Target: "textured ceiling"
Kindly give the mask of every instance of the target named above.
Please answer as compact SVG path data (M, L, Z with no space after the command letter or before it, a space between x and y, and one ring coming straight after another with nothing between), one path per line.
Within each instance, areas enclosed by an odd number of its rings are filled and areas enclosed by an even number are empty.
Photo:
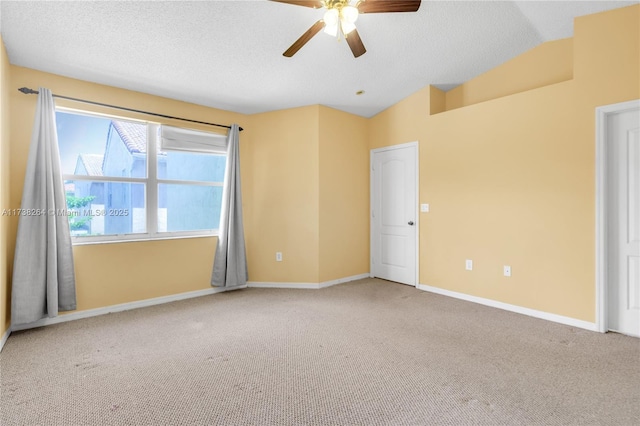
M85 80L242 113L254 113L314 104L322 104L366 117L372 116L429 84L448 90L546 41L573 36L573 17L639 3L635 1L446 1L424 0L417 13L366 14L360 16L356 26L368 52L356 60L345 43L320 32L291 59L281 54L322 15L323 11L262 0L192 1L110 1L106 2L16 1L2 0L0 4L0 30L12 64ZM354 95L357 90L366 90L363 96Z

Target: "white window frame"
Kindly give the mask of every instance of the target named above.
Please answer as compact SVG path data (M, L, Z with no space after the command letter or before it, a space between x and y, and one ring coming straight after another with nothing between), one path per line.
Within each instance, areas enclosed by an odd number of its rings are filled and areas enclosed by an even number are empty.
M173 184L218 187L222 187L224 182L213 182L169 179L158 179L157 174L158 158L157 139L161 123L146 120L142 120L119 116L63 107L56 107L55 111L145 124L147 128L147 144L146 153L147 178L100 176L87 176L68 174L62 174L63 181L71 180L75 181L82 180L94 182L112 182L139 183L145 185L146 216L146 224L147 232L143 233L117 234L90 236L71 236L73 245L82 245L175 239L210 237L218 235L219 229L186 231L158 232L158 193L157 189L159 184ZM200 150L189 149L188 152L226 156L226 150L221 148L217 150ZM215 134L213 132L201 132ZM149 190L154 187L157 190Z

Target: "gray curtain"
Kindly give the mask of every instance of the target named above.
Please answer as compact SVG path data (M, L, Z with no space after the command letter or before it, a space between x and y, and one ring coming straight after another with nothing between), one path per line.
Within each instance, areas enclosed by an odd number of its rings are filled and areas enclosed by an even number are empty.
M243 222L239 154L239 125L233 124L229 132L227 142L227 156L222 201L218 241L215 256L211 281L211 286L226 287L236 287L246 285L248 277Z
M76 310L75 279L71 240L68 219L64 213L66 209L66 197L62 178L57 138L54 101L50 90L40 87L37 101L37 105L23 191L16 244L12 284L12 298L11 313L13 325L30 323L45 317L56 317L59 311Z

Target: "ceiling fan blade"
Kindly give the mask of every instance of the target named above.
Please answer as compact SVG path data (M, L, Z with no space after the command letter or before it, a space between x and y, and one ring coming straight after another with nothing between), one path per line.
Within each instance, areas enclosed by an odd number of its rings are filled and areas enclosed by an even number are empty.
M302 6L314 8L314 9L321 8L324 6L323 2L320 0L271 0L271 1L289 4Z
M364 54L366 50L362 41L358 33L357 29L355 29L346 36L346 40L353 54L356 58Z
M297 40L282 54L286 57L291 57L301 48L314 36L323 28L325 24L321 19L313 25Z
M420 8L421 0L361 0L357 5L358 10L362 13L378 13L401 12L415 12Z

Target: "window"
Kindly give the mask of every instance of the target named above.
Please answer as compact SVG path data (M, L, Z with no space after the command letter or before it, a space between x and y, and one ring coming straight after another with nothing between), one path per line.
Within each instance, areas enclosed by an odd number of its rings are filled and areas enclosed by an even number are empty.
M55 113L62 170L66 193L70 228L74 242L112 241L214 235L219 226L222 191L226 159L225 154L226 137L216 134L160 125L155 123L115 118L60 109Z

